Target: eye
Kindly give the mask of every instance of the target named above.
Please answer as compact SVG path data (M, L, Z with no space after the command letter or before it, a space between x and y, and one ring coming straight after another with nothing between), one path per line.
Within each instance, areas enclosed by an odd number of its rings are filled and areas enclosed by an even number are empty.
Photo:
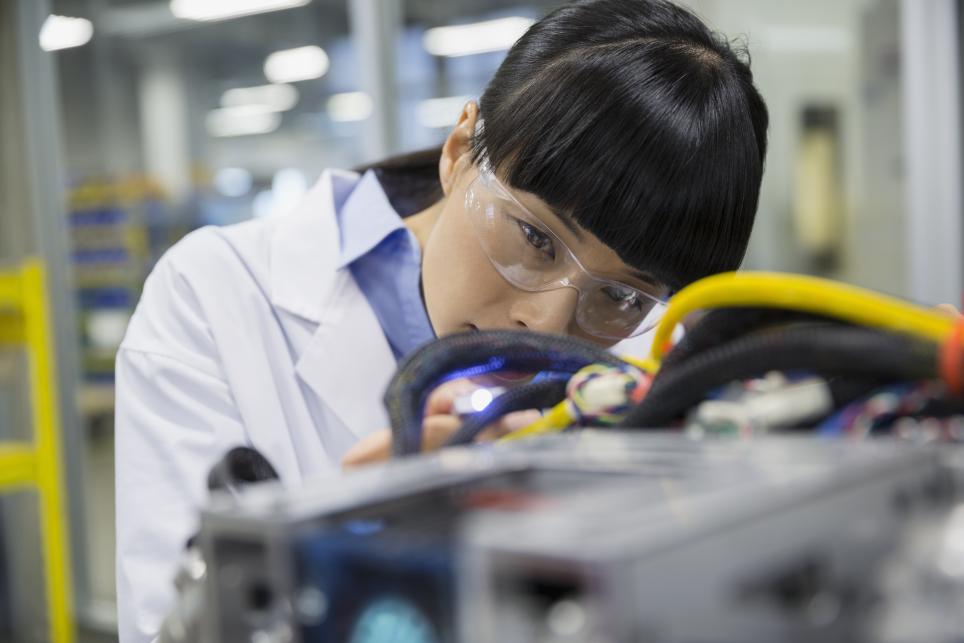
M636 291L612 286L607 286L601 289L612 302L617 304L620 309L624 310L628 308L632 308L638 310L642 310L643 306L643 302L641 296Z
M552 240L549 236L535 227L521 220L516 219L517 224L525 237L527 243L534 248L545 255L550 260L555 259L555 251Z

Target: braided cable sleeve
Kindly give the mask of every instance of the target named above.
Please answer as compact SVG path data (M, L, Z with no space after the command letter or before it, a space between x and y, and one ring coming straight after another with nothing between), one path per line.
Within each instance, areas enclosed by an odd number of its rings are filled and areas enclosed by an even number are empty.
M751 308L724 308L708 310L698 323L689 328L681 339L666 355L662 363L662 368L673 368L693 356L737 338L767 327L775 327L803 322L830 321L842 326L844 323L814 314L783 309L753 307Z
M771 371L807 370L826 376L840 375L864 378L875 381L883 379L917 380L935 377L937 369L937 346L933 343L893 334L856 327L840 327L821 324L780 329L740 338L691 357L676 367L660 370L643 402L626 416L620 426L638 428L659 428L668 426L713 390L730 382L759 376Z
M543 334L519 330L492 330L457 334L445 337L422 347L403 360L388 387L384 399L391 423L393 435L393 451L397 456L418 453L421 447L423 410L428 396L439 384L456 378L469 377L496 372L548 372L570 374L591 363L618 365L625 363L609 351L588 342L570 337Z

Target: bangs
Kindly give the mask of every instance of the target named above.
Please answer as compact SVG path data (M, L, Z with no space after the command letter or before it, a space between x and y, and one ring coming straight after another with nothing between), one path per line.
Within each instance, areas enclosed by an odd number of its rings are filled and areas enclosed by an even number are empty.
M615 251L625 263L652 276L674 290L707 275L738 268L744 257L756 211L766 143L755 135L760 124L751 119L752 79L706 45L681 40L636 39L579 47L547 61L523 61L531 66L528 81L507 95L488 89L480 104L482 123L472 143L475 161L486 160L511 187L534 194L563 216L567 216Z

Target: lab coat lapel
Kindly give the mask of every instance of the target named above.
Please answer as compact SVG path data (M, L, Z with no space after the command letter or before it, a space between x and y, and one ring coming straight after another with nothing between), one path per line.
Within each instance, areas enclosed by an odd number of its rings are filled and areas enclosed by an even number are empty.
M296 371L302 379L346 425L350 431L360 438L389 426L382 399L388 383L396 368L396 362L376 316L348 270L341 270L332 301L312 339L297 364Z
M388 427L388 419L382 403L384 391L396 365L393 354L373 311L348 270L337 267L340 250L340 238L336 210L358 178L357 174L330 170L325 172L302 204L275 236L272 243L271 297L273 305L319 325L297 361L295 369L299 377L356 436L363 437L379 429Z

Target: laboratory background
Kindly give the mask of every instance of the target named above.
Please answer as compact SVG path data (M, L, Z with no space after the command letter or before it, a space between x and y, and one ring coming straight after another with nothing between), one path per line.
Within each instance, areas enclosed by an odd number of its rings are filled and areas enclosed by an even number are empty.
M0 0L0 305L14 280L43 285L0 322L0 548L0 641L116 641L114 569L113 408L114 357L147 275L164 251L193 229L282 215L300 200L326 167L350 168L391 155L440 145L466 101L478 97L508 49L533 21L560 3L554 0ZM770 109L769 152L756 225L744 267L805 273L836 279L928 304L962 304L962 204L961 2L948 0L685 0L710 25L750 50L754 77ZM46 366L28 377L29 358ZM74 638L62 638L57 623L67 623Z

